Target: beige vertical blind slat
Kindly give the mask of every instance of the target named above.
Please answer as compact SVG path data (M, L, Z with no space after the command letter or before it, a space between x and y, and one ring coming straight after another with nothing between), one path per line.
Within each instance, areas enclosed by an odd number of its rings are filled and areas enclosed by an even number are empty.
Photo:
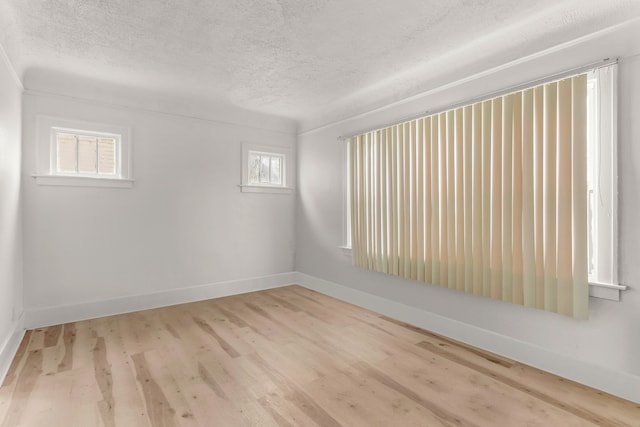
M455 234L457 219L455 201L455 138L454 111L447 111L446 127L447 165L447 200L448 222L447 233L448 255L448 287L456 289L456 247Z
M371 160L363 162L363 170L364 190L362 193L364 197L364 205L362 209L363 214L363 238L365 246L365 250L363 255L365 260L365 264L368 269L373 269L371 262L371 254L373 254L372 245L373 245L372 236L370 229L373 225L372 217L373 213L370 205L372 197L371 196L372 188L370 178L370 172L372 168ZM371 133L366 133L362 147L366 159L372 159Z
M393 127L395 128L396 147L397 153L398 197L398 274L403 277L407 277L405 270L405 260L407 256L406 250L405 219L405 210L407 209L404 189L405 183L404 175L406 174L404 162L404 140L403 125Z
M382 266L383 260L383 251L382 246L384 238L382 224L383 223L382 212L383 175L382 174L383 170L382 157L381 132L377 131L375 134L376 138L375 143L375 162L376 166L374 170L375 180L376 178L375 189L375 245L376 249L375 253L376 271L384 271Z
M433 205L430 198L431 190L431 174L432 156L431 117L424 118L424 179L424 186L425 234L425 265L424 282L435 282L433 279L433 259L434 259L432 242L435 237L432 227L433 219Z
M370 252L368 253L369 269L376 269L376 248L378 237L376 233L376 226L378 213L376 209L376 189L377 185L376 180L376 161L375 159L372 163L367 163L368 169L367 175L369 184L369 191L367 192L368 200L369 217L368 222L368 239ZM370 156L377 159L376 144L376 136L377 132L370 132L367 144Z
M463 150L464 154L463 159L462 168L464 179L463 185L464 199L464 210L463 247L463 255L462 266L464 269L464 291L470 293L474 293L473 282L473 198L473 163L472 158L473 154L472 125L473 115L471 106L466 106L463 112L463 121L461 125L463 130Z
M449 283L448 267L449 261L449 252L448 247L449 241L448 224L449 220L448 205L448 188L447 184L448 180L447 164L446 123L446 113L440 113L438 124L440 168L439 166L440 186L439 190L440 202L439 200L440 209L440 285L447 287Z
M361 136L351 139L351 154L352 170L351 174L352 188L351 194L352 220L352 236L353 260L355 265L362 266L362 246L363 242L361 239L361 211L360 206L362 198L360 194L361 189L360 172L360 163L364 160L359 154Z
M547 311L555 311L557 307L556 293L557 289L557 268L556 215L557 195L556 182L557 132L557 83L554 82L544 86L544 122L543 140L544 162L543 181L544 203L544 217L543 221L544 231L544 306Z
M503 97L502 126L503 155L502 158L503 174L502 187L502 237L503 241L502 250L502 299L505 301L512 301L513 297L513 216L513 157L513 95L507 95Z
M361 259L362 247L362 243L360 239L360 211L359 206L361 197L359 193L361 185L359 179L359 164L362 159L358 152L361 136L351 138L349 146L350 152L350 175L351 189L350 194L351 198L350 202L351 212L351 237L353 256L352 256L354 265L362 266Z
M410 174L409 178L411 203L410 216L410 259L411 263L410 268L410 278L416 281L418 268L417 248L420 237L417 231L418 212L417 193L417 148L416 125L416 120L409 123L409 143L410 147L409 156Z
M425 164L424 141L424 119L417 120L416 137L416 200L417 206L416 227L416 240L417 280L421 281L425 281L425 244L426 240L425 231L425 225L426 223L424 206L425 180L424 175L425 171L424 162Z
M455 148L454 152L455 162L455 193L456 231L456 264L455 262L456 289L461 291L465 290L464 248L464 230L465 220L464 197L464 168L463 164L464 158L464 146L463 141L464 137L463 118L463 108L455 110L455 118L454 122L455 132Z
M402 127L403 159L404 183L403 189L404 197L403 206L404 204L404 217L402 222L403 226L403 243L404 253L401 260L404 262L403 273L403 277L412 278L411 273L411 217L411 209L412 205L411 194L411 176L410 141L410 133L409 124L405 123Z
M433 116L429 118L431 125L431 136L430 140L431 152L431 190L430 194L431 202L431 211L432 215L431 224L432 269L432 278L431 283L440 284L442 280L440 273L440 262L441 258L440 245L440 208L439 199L440 195L439 170L439 116Z
M360 251L360 246L358 229L359 225L359 216L358 205L359 197L357 193L359 188L358 183L358 173L357 168L358 158L357 153L358 141L358 137L354 137L350 141L348 148L349 152L349 179L350 189L349 194L350 198L349 203L351 216L350 220L350 224L352 252L352 261L354 265L361 265L358 258Z
M473 181L472 208L473 222L472 240L473 244L472 254L473 264L473 282L472 286L474 295L483 295L483 270L484 266L483 241L483 180L482 121L482 105L479 103L472 106L472 129L473 163L472 169Z
M532 89L523 91L522 98L522 220L522 272L523 304L528 307L536 307L536 235L535 216L534 163L536 159L534 155L534 94ZM533 159L533 161L524 161L524 159Z
M588 317L586 182L586 75L581 75L353 137L350 142L352 235L354 264L369 269L580 318Z
M361 185L360 196L361 200L360 205L360 209L361 233L360 240L362 243L363 249L361 253L362 262L365 267L369 268L368 261L368 236L367 219L368 185L366 161L362 160L360 166ZM363 137L361 141L359 151L366 158L368 152L366 149L366 137Z
M354 249L358 248L357 256L360 266L366 266L366 249L366 239L364 235L365 223L364 217L365 213L364 207L365 201L364 174L363 167L365 159L365 155L362 151L364 147L363 141L364 136L358 137L356 154L357 164L357 171L356 175L357 185L357 203L356 203L358 212L357 219L357 227L358 235Z
M381 268L383 273L389 273L389 220L388 215L389 213L387 195L389 194L388 171L388 160L387 137L387 132L384 130L380 130L380 159L381 169L379 177L381 181L380 186L381 208L381 238L382 242L381 247Z
M512 215L513 219L512 228L513 249L512 266L512 302L518 304L524 304L523 285L523 216L523 187L522 182L523 178L522 167L522 142L523 132L522 93L520 92L513 95L513 175L513 208Z
M572 288L573 294L573 316L580 319L586 319L588 315L588 296L587 241L587 189L586 150L587 132L585 124L587 117L587 107L584 101L587 96L587 79L585 74L572 78L572 159L573 173L572 180L573 188L572 197L573 243L572 247L573 255L573 284Z
M544 307L544 270L544 210L543 173L544 169L543 144L543 114L544 110L543 95L543 87L535 87L534 96L534 151L534 189L535 193L534 198L535 231L535 245L536 281L535 288L536 302L535 307Z
M557 133L558 137L557 178L557 208L556 213L557 235L557 311L562 314L569 315L573 312L572 272L573 267L572 256L572 199L571 195L572 177L572 161L571 157L572 133L572 111L571 79L566 79L558 82L558 110Z
M482 268L482 294L486 296L491 296L491 191L491 156L492 134L492 101L487 101L482 103L482 161L481 165L482 169L482 242L483 240L482 255L483 261Z
M495 98L492 104L492 113L491 143L492 159L489 167L492 172L491 200L491 211L490 215L491 221L491 268L491 297L497 299L502 299L502 245L503 247L502 237L502 175L502 98Z
M392 199L390 204L392 217L391 226L391 236L394 243L391 246L391 260L390 273L394 275L399 275L399 254L398 250L399 228L399 211L398 207L400 202L399 200L398 183L398 156L397 125L389 129L389 131L391 138L390 142L391 144L391 176L391 191Z

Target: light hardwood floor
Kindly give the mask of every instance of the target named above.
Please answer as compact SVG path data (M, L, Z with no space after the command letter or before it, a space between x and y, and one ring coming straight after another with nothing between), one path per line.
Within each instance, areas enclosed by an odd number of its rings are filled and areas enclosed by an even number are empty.
M0 391L0 427L13 426L108 426L403 426L640 426L640 406L497 356L452 341L411 326L297 286L289 287L38 329L27 332Z

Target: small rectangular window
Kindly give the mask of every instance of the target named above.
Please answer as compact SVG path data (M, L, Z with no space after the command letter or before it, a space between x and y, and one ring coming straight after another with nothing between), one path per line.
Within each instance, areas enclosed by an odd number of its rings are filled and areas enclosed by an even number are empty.
M287 148L262 146L247 144L243 144L242 182L241 187L243 192L290 192L291 190L287 184L287 169L290 156L290 152Z
M271 153L265 153L250 151L249 154L249 185L263 185L282 186L281 167L283 163L283 156Z
M38 168L35 177L38 184L45 185L76 186L131 188L133 184L131 177L131 141L130 128L122 126L80 121L46 116L38 116Z

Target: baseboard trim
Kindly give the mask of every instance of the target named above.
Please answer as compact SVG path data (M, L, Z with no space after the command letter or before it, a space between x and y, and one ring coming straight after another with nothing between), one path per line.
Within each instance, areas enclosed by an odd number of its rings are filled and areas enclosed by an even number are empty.
M279 274L229 281L220 282L159 292L121 297L107 300L60 306L28 308L26 310L24 326L29 329L95 318L138 311L191 302L239 294L285 286L294 284L297 276L295 272L288 272Z
M514 360L560 376L636 403L640 403L640 377L591 364L556 353L535 345L452 319L332 282L302 273L297 273L297 283L304 287L422 328L481 349L495 353Z
M0 385L2 384L7 374L24 335L25 330L24 325L24 313L13 325L13 330L0 347Z

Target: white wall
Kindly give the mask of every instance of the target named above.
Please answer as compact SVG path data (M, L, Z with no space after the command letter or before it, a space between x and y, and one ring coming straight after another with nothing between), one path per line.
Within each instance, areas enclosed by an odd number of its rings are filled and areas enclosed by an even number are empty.
M268 117L243 125L217 121L215 117L204 119L155 112L130 106L130 99L111 99L107 102L82 100L27 90L24 97L24 153L23 157L25 293L27 313L106 300L122 301L123 297L167 292L197 286L291 272L294 268L294 225L295 195L241 193L239 187L241 175L241 142L248 142L294 148L295 130L287 123L276 123ZM134 189L38 186L32 176L36 171L36 119L39 114L80 120L129 126L132 130ZM89 312L80 316L91 317Z
M0 46L0 380L6 370L21 331L20 323L23 309L22 304L22 235L20 177L21 154L21 88L10 67L4 59L4 53Z
M421 310L425 319L440 319L452 326L449 330L466 330L487 331L486 338L475 338L474 344L496 351L506 342L516 348L532 350L538 356L522 356L529 362L640 402L640 282L640 227L638 223L640 172L640 59L628 56L638 53L638 25L634 24L567 45L471 79L464 83L408 100L385 109L303 133L299 138L298 148L299 184L296 267L299 272L331 282L325 289L335 289L336 294L351 295L354 302L371 300L359 291L384 298L390 306L400 304ZM620 66L619 166L620 176L620 251L619 270L621 281L632 288L623 295L622 303L591 298L589 321L583 321L503 302L355 268L338 248L342 242L342 147L336 140L340 135L375 127L406 115L455 103L505 86L616 55L626 56ZM584 368L580 375L574 375L572 364ZM626 383L620 386L613 384L620 379ZM338 290L340 284L349 290ZM515 349L509 356L518 356Z

